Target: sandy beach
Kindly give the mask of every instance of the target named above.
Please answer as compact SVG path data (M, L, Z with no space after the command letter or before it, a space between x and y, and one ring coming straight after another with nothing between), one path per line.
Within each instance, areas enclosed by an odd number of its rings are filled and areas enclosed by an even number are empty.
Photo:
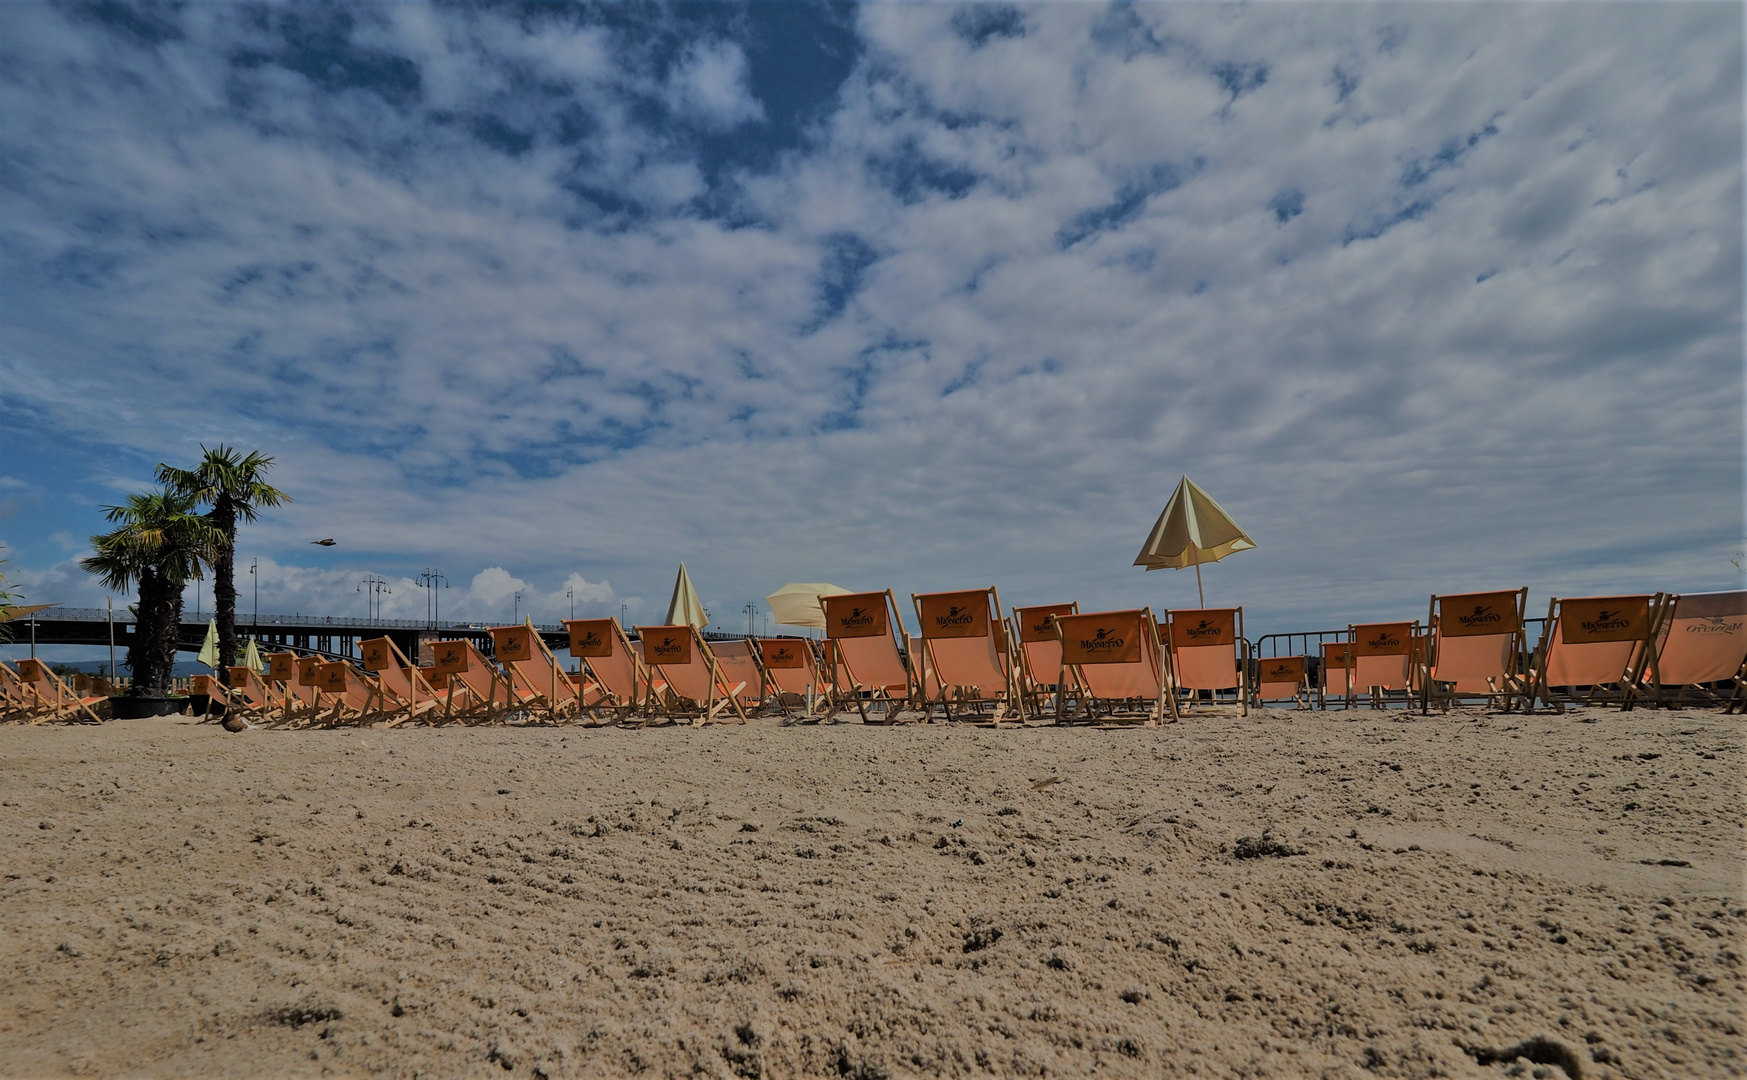
M1180 725L1141 730L812 727L456 729L225 733L180 719L0 730L0 903L0 1072L7 1076L1058 1076L1722 1077L1747 1075L1743 980L1743 719L1711 713L1587 710L1563 717L1308 713L1196 714Z

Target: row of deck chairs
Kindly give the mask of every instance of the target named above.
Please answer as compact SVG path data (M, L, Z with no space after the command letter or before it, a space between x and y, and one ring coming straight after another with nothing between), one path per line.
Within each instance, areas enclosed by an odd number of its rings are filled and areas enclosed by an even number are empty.
M96 711L107 699L107 693L90 693L88 687L68 684L43 661L33 658L18 660L16 668L0 661L0 723L38 724L52 722L101 723L103 718Z
M1468 701L1503 710L1564 712L1567 704L1643 704L1673 708L1721 704L1730 712L1747 708L1747 591L1694 594L1659 594L1551 599L1538 641L1530 648L1527 638L1527 588L1503 592L1433 595L1426 621L1351 625L1343 640L1322 642L1318 685L1311 687L1305 656L1259 659L1257 701L1295 700L1303 705L1386 708L1392 703L1418 705L1422 713Z

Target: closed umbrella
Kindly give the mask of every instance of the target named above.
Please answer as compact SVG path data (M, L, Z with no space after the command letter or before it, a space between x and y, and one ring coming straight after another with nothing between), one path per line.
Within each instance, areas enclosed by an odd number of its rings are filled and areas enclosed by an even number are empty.
M824 629L826 625L821 596L847 595L850 590L826 583L789 583L766 597L772 616L776 622L786 625Z
M266 666L261 656L256 639L251 637L247 640L242 659L242 665L247 667L259 673L265 673Z
M666 618L666 625L674 626L690 624L700 630L709 624L709 618L693 586L686 567L682 562L679 567L672 597Z
M197 655L197 660L201 663L216 671L218 666L219 656L219 641L215 618L209 622L209 627L202 646Z
M1183 476L1148 537L1133 565L1142 566L1149 570L1195 566L1201 606L1206 607L1199 568L1202 563L1216 562L1235 552L1255 548L1256 543L1211 496L1187 477Z

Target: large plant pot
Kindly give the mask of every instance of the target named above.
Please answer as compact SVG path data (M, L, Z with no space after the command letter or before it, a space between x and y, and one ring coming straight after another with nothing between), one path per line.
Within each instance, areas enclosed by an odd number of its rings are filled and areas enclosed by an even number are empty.
M215 703L209 694L191 694L187 698L191 714L196 716L218 718L222 717L227 713L226 705L221 702Z
M143 718L179 714L188 704L188 697L154 697L125 695L111 698L110 703L113 718L118 720Z

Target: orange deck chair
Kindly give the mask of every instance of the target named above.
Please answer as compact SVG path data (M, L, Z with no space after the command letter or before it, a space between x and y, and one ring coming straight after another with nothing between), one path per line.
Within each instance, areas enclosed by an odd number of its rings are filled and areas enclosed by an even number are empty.
M277 707L282 707L283 702L259 672L245 664L229 667L230 683L229 713L250 720L264 719Z
M1257 707L1261 707L1265 702L1291 700L1296 708L1308 708L1310 704L1306 657L1300 656L1258 658L1256 662L1256 688L1254 696Z
M543 712L548 720L557 722L578 712L581 706L580 687L571 681L539 633L530 626L525 625L493 628L489 632L493 641L495 657L509 679L522 707L531 713Z
M725 711L731 710L743 725L747 717L738 697L745 686L729 682L709 645L694 625L678 625L636 627L651 678L658 677L666 682L666 692L658 695L651 691L650 701L660 700L662 714L675 719L686 718L699 725L715 721Z
M1669 595L1657 625L1656 645L1650 670L1643 673L1648 694L1659 705L1673 709L1693 700L1725 705L1728 713L1747 706L1747 591ZM1725 683L1730 695L1725 700L1712 687Z
M362 726L369 724L388 711L377 680L367 676L348 661L326 661L318 665L318 685L327 711L321 721L328 726L349 723Z
M508 678L481 655L469 639L457 639L432 643L433 678L440 681L447 696L445 703L445 718L466 722L507 720L509 713L522 702Z
M995 586L984 589L911 595L921 630L918 651L912 653L922 664L925 691L921 706L925 718L931 718L933 710L940 707L947 721L1016 719L1023 723L1025 714Z
M753 710L765 705L771 694L767 675L763 668L753 638L711 642L710 648L727 682L731 685L739 685L743 687L738 696L743 709Z
M1419 628L1418 622L1350 624L1348 629L1351 663L1346 699L1347 707L1354 708L1356 695L1362 690L1368 694L1371 709L1385 709L1391 693L1400 693L1409 699L1416 687L1414 664Z
M1655 660L1652 644L1664 594L1582 598L1552 598L1542 635L1531 660L1527 692L1527 707L1532 710L1539 701L1559 713L1565 712L1563 698L1575 704L1593 704L1610 699L1628 705L1636 693L1633 675ZM1589 692L1579 701L1578 690L1588 686Z
M1353 661L1351 644L1345 640L1321 642L1321 674L1318 683L1318 707L1327 710L1330 700L1338 700L1343 708L1349 707L1351 694Z
M190 677L189 693L194 696L206 696L208 705L201 715L200 723L213 722L229 714L231 697L229 688L214 675L206 674L196 674Z
M359 644L364 670L374 677L385 700L385 705L393 714L384 722L384 727L393 727L434 712L443 705L443 696L436 691L419 668L411 663L390 637L363 640Z
M1026 698L1031 715L1039 717L1050 715L1059 719L1061 699L1057 682L1061 674L1061 642L1054 625L1055 617L1078 613L1078 603L1071 603L1013 608L1011 621L1018 644L1016 669L1021 694Z
M34 713L30 718L31 723L38 724L50 721L70 720L81 723L103 723L102 719L93 710L93 706L105 700L101 697L80 697L40 659L27 658L17 661L17 675L21 683L29 688L35 703Z
M1508 711L1520 699L1524 689L1520 658L1524 650L1523 637L1527 589L1479 593L1431 595L1428 617L1427 672L1421 683L1422 714L1436 701L1446 711L1460 697L1479 697Z
M1061 648L1062 671L1056 680L1064 694L1071 688L1078 701L1074 716L1066 718L1089 722L1140 721L1156 726L1167 714L1173 721L1178 718L1177 703L1170 689L1169 663L1151 609L1060 615L1054 621Z
M796 637L757 638L757 648L771 698L787 712L788 698L796 699L791 703L800 705L806 718L814 719L816 709L829 709L833 688L823 679L812 639Z
M826 620L826 660L836 692L833 713L852 702L864 722L897 722L901 710L910 705L917 694L912 683L912 669L897 645L903 630L894 594L890 591L820 596ZM878 721L869 716L869 705L883 705L883 713Z
M639 687L648 681L639 651L615 618L584 619L564 622L570 637L569 652L585 666L584 674L593 680L583 688L583 707L591 717L600 718L603 712L612 720L623 721L628 719L642 707Z
M269 668L265 679L273 695L278 717L270 717L263 712L262 720L284 725L301 716L303 711L314 707L315 687L303 685L296 653L288 651L267 654L263 658Z
M1216 705L1220 691L1231 690L1236 693L1241 715L1248 716L1247 640L1244 636L1243 608L1196 609L1167 612L1171 667L1174 675L1174 689L1189 691L1187 702L1193 706L1200 691L1210 692Z

